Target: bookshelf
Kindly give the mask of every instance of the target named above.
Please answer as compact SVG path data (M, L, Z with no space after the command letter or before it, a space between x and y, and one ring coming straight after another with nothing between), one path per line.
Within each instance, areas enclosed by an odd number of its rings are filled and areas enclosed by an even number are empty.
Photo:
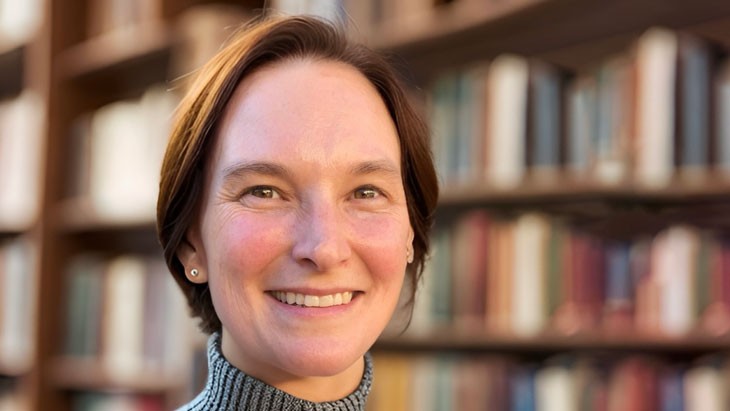
M155 89L172 98L184 82L175 81L204 61L230 33L222 29L236 24L267 5L297 13L306 9L340 19L347 15L359 26L355 32L370 45L394 55L417 102L431 119L455 116L474 127L469 131L433 123L440 134L434 145L438 161L459 142L469 148L480 129L469 122L489 117L474 110L488 94L463 102L434 104L435 83L470 89L506 79L520 84L498 96L514 107L527 106L510 127L524 127L527 151L536 145L530 110L536 110L533 72L537 66L558 83L558 101L560 125L553 137L560 146L548 168L536 172L537 154L516 153L529 159L508 183L482 178L483 163L451 173L448 161L442 167L443 189L434 236L435 253L417 303L412 330L399 337L383 337L374 348L377 372L371 410L468 409L466 404L453 405L452 392L468 393L474 404L506 404L510 401L546 401L544 391L559 392L546 409L574 409L577 393L591 393L590 401L607 401L622 410L640 403L641 392L631 391L631 382L647 381L655 398L667 398L673 391L706 392L702 400L689 395L684 401L700 410L725 409L718 388L728 384L729 339L724 272L715 276L706 268L692 302L669 323L683 331L667 333L655 324L646 328L625 325L635 320L621 309L640 305L648 325L656 314L645 307L663 294L653 283L666 277L653 272L640 291L614 285L610 304L589 300L606 289L559 288L594 317L576 329L553 325L553 316L520 305L529 332L514 333L506 319L488 320L490 308L502 310L520 295L504 279L491 276L460 278L441 254L460 235L493 235L471 231L467 218L486 218L506 236L539 236L544 227L557 227L563 237L576 236L578 244L620 244L647 259L691 247L724 262L730 223L730 142L716 137L730 129L716 114L709 116L708 161L690 173L679 169L688 138L683 130L660 183L636 177L637 152L625 149L590 154L606 161L609 173L597 172L568 143L581 134L570 130L570 119L583 118L575 112L607 71L619 78L638 66L638 41L650 28L661 27L665 35L698 39L708 50L713 81L706 108L714 113L728 99L730 42L730 2L718 0L513 0L486 2L477 0L340 1L326 8L323 2L176 0L51 0L28 2L37 13L21 12L26 29L2 25L7 0L0 0L0 118L12 111L19 119L36 118L20 135L39 135L30 153L20 150L30 168L17 171L0 160L0 175L14 175L25 197L0 186L0 289L11 281L24 298L0 298L0 346L17 347L20 340L30 352L17 356L17 348L0 348L0 410L82 410L105 404L123 409L168 409L190 398L200 385L202 340L191 331L186 351L178 353L184 371L143 365L122 375L114 371L92 337L90 355L71 355L67 349L71 280L89 270L98 288L106 286L108 267L123 258L132 265L159 258L152 214L105 208L100 198L122 203L127 196L149 208L150 193L127 191L124 197L94 193L94 174L120 175L109 160L96 171L89 157L104 122L142 123L139 111L156 110L163 119L175 102L155 97ZM489 260L502 261L518 246L497 239L502 248L483 252ZM493 308L487 285L514 296ZM492 70L499 65L524 68L526 78ZM12 280L9 265L22 266L30 282ZM0 120L0 159L9 140L6 123ZM633 125L642 114L633 104L623 112ZM491 388L482 393L457 375L465 375ZM701 315L699 305L719 304L719 314ZM619 328L603 328L607 311L618 319ZM119 281L139 290L141 273ZM671 90L676 111L689 96ZM141 126L164 136L164 122ZM435 392L439 399L424 399L410 392ZM574 254L580 268L596 261ZM82 324L91 335L105 323ZM71 267L80 259L95 263L75 270ZM557 306L564 300L532 293ZM487 304L476 312L463 301ZM20 331L6 327L27 322L31 327ZM523 100L515 98L520 87L528 87ZM474 268L471 251L462 266ZM587 273L605 278L607 268ZM570 281L586 282L586 278L573 273ZM542 229L529 230L536 217ZM464 292L464 283L480 292ZM109 13L122 4L124 13ZM492 118L509 111L490 111ZM618 157L620 172L612 171ZM144 339L145 329L133 332ZM694 260L698 266L711 260Z
M166 127L183 83L174 81L195 68L230 34L230 26L241 24L265 5L260 1L162 0L150 1L84 0L15 2L2 0L0 4L0 213L0 393L0 410L81 410L111 407L118 409L169 409L187 400L200 387L201 349L204 341L187 318L184 304L160 268L161 254L155 237L154 205L159 156L165 143ZM99 162L97 154L109 149L125 153L128 168L124 169L124 158L110 156ZM176 337L175 344L162 338L152 322L165 324L158 329ZM112 135L117 128L129 133L126 137ZM121 200L127 203L115 209L109 205ZM97 180L107 172L106 186ZM189 32L200 25L206 29L198 33ZM128 176L138 179L125 188ZM114 189L122 191L125 196L113 196ZM110 324L127 322L120 328Z
M687 409L726 409L727 399L720 388L727 385L728 331L722 294L727 228L728 179L723 161L725 73L728 56L730 5L721 2L520 0L490 3L460 0L445 2L412 2L417 10L405 14L378 8L375 28L368 29L370 44L393 54L413 88L413 96L432 122L433 146L443 188L432 242L434 252L417 300L411 328L402 335L382 338L376 347L376 366L392 374L381 393L376 386L371 409L511 409L533 409L538 402L543 409L660 409L661 404L683 403ZM641 382L645 400L617 380ZM457 393L481 404L481 408L458 402ZM463 381L462 374L481 381L476 388ZM588 157L574 156L588 144ZM704 390L706 401L699 400L695 390ZM624 269L615 268L624 252ZM701 80L688 78L702 70ZM419 398L433 391L435 398Z

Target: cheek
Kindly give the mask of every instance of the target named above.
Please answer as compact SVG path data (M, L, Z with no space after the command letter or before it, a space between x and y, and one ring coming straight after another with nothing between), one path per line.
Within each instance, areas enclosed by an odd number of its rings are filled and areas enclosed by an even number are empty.
M273 221L268 217L239 215L239 216L221 221L217 230L211 230L210 241L215 246L207 248L213 251L215 255L211 262L213 278L210 279L214 282L219 280L227 285L237 284L239 287L249 285L241 281L248 279L254 280L257 276L265 274L267 268L271 263L284 254L288 246L287 234L288 230L282 225L281 220Z
M394 292L399 292L399 287L403 280L406 264L406 258L409 227L407 218L395 218L391 216L370 218L360 221L356 228L357 245L361 256L372 276L384 286L394 288Z

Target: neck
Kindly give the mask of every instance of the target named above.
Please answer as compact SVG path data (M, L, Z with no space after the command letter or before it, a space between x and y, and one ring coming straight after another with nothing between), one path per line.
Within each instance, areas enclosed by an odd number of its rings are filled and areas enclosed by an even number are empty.
M365 367L364 358L361 357L358 361L342 373L336 376L318 377L310 377L274 378L270 381L266 380L269 384L283 391L299 398L314 402L320 402L333 401L345 397L356 390L362 379Z
M213 334L208 341L208 379L205 389L190 403L178 409L185 411L210 411L219 410L222 406L226 409L266 411L365 411L365 404L372 382L372 361L368 353L351 368L350 372L359 371L358 381L353 389L341 380L333 380L326 377L285 379L273 382L279 385L274 386L244 372L234 366L224 357L221 347L221 334ZM334 387L340 385L348 386L347 392L336 399L327 399L319 401L319 398L330 398ZM317 395L313 397L309 391L304 395L299 395L301 390L313 389Z
M221 341L221 350L226 359L233 365L247 374L291 395L312 402L320 402L333 401L345 397L356 390L362 379L365 367L364 359L361 357L346 369L333 375L321 376L307 376L297 375L255 358L241 356L239 350L233 349L236 345L229 334L223 329Z

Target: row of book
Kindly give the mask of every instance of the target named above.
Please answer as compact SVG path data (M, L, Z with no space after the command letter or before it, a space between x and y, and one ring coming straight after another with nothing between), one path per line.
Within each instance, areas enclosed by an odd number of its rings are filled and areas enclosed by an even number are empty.
M199 343L198 336L181 292L161 259L136 255L122 255L109 257L93 254L77 255L69 264L66 271L67 288L66 293L66 324L65 355L78 358L97 358L110 375L124 379L146 371L158 371L175 375L188 372L194 345Z
M36 276L37 254L36 249L32 241L28 238L22 236L0 241L0 375L4 374L17 375L30 369L33 361L35 343L35 337L37 286Z
M402 410L435 411L447 410L474 411L488 410L503 411L629 411L723 411L730 408L730 399L726 388L730 382L730 367L727 358L711 358L688 364L662 362L650 357L633 355L621 358L609 358L569 355L549 359L541 363L522 362L508 358L483 355L410 356L394 354L375 354L376 383L367 408L371 411Z
M653 236L624 241L602 239L572 228L562 219L532 212L507 219L480 209L463 214L453 226L438 229L432 238L433 253L417 296L410 333L430 332L446 326L509 335L534 336L546 330L569 334L584 330L615 330L677 336L699 330L715 335L730 332L730 240L722 235L685 225L671 226Z
M162 411L168 409L162 397L153 395L131 394L91 393L80 393L74 395L71 407L71 411Z
M45 123L44 118L45 114L43 100L36 92L26 88L20 95L0 102L0 227L7 229L24 229L34 222L38 215L44 150L43 137Z
M88 199L94 212L102 217L117 219L153 219L156 201L161 164L169 134L172 114L177 103L177 97L162 85L156 85L149 88L140 99L117 101L76 119L72 128L67 159L70 166L70 174L67 179L66 194L68 198Z
M546 179L562 174L614 184L630 181L652 187L666 186L676 176L695 179L712 170L730 174L730 123L725 115L730 107L730 62L706 42L688 33L654 27L646 31L622 54L608 57L595 66L578 72L572 72L539 60L512 54L504 54L462 69L448 72L433 81L430 91L430 114L433 142L438 171L443 181L458 183L485 182L496 187L515 187L526 178Z

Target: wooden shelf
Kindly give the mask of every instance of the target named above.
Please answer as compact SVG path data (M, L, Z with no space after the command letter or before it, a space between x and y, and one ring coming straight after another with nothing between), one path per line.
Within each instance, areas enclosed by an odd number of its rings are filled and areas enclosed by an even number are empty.
M184 388L186 381L183 375L176 375L155 370L144 371L133 375L115 375L104 368L98 358L80 358L62 357L55 360L52 368L50 377L59 388L69 390L118 391L140 393L163 393Z
M465 210L476 208L484 208L506 215L532 210L566 218L577 226L605 237L627 238L640 234L652 234L672 223L687 223L714 230L730 231L730 180L715 178L699 183L678 180L662 188L650 188L635 184L612 185L590 182L558 180L548 183L537 181L527 181L514 188L502 189L480 184L452 186L441 194L437 224L449 224L452 217L456 217Z
M533 337L503 336L477 332L464 332L450 330L442 332L437 332L416 336L404 336L396 338L379 340L373 350L417 352L450 351L464 351L491 354L511 354L516 356L539 357L547 357L564 353L601 353L624 354L637 353L687 359L719 352L730 353L730 335L714 336L699 333L678 337L643 335L639 333L621 332L617 333L601 332L570 335L563 335L552 333L545 333Z
M608 2L600 0L514 0L487 5L481 0L460 0L435 8L429 12L388 22L373 31L378 36L373 39L373 45L396 55L405 62L420 84L447 68L462 65L475 60L489 58L504 52L543 57L544 52L563 57L565 61L554 61L570 66L593 63L598 44L607 39L634 35L653 25L661 25L672 28L687 28L703 32L703 24L730 16L730 3L717 0L701 0L690 2L679 0L616 0ZM581 54L559 51L586 45Z
M68 233L86 233L104 231L123 231L154 230L155 224L155 220L153 214L147 217L143 216L126 218L114 218L108 217L96 211L90 200L86 198L66 199L56 207L55 214L55 221L57 228Z
M490 205L543 205L551 203L564 203L579 202L588 200L595 201L638 203L664 205L691 205L699 203L730 201L730 179L715 177L696 182L678 179L663 187L655 188L636 183L610 184L592 181L579 181L568 178L557 177L548 181L533 179L527 179L515 187L503 188L480 183L452 184L441 193L440 206L446 207L477 204Z
M56 58L58 74L62 79L74 82L84 89L100 89L105 94L111 95L115 100L131 95L153 83L169 80L170 55L175 41L167 25L160 21L114 31L88 40L63 51Z

